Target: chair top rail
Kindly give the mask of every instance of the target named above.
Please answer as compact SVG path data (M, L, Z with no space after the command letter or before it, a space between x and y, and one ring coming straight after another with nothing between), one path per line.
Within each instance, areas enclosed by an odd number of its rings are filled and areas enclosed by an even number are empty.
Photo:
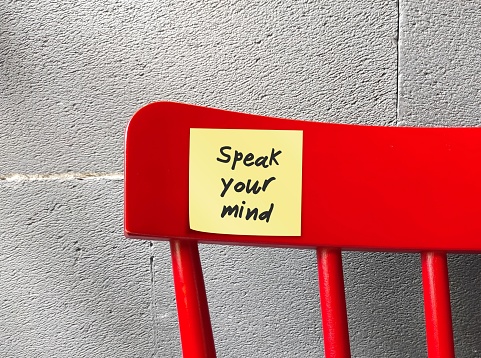
M435 250L458 252L481 252L481 128L438 128L386 127L334 124L266 117L169 102L159 102L145 106L134 115L126 130L125 183L125 235L134 238L165 239L184 239L227 244L258 245L284 247L330 247L359 250L414 251ZM189 208L189 164L192 128L200 129L302 131L302 185L300 211L300 234L291 236L260 234L227 234L222 232L203 232L192 229ZM276 161L276 148L272 149L258 165L274 165ZM257 163L245 153L237 165ZM225 186L219 177L216 182L220 195ZM226 218L233 226L236 218L228 214ZM218 158L226 161L219 147ZM231 153L233 159L236 153L231 145ZM206 213L211 209L206 199Z

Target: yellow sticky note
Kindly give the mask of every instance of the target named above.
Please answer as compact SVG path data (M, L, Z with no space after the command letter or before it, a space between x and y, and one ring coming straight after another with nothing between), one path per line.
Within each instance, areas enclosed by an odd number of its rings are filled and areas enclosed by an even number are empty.
M190 228L197 231L213 233L245 235L301 236L302 161L303 131L285 130L204 129L192 128L190 132L189 185L189 216Z

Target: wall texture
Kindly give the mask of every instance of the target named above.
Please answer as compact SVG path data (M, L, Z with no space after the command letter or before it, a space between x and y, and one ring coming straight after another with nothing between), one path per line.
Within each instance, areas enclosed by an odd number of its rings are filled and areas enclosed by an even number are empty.
M122 238L122 204L123 130L128 120L140 106L156 100L171 100L265 115L335 122L386 125L432 125L477 126L481 124L481 3L477 1L268 1L158 1L108 0L101 2L20 1L4 0L0 6L0 357L177 357L181 356L168 248L165 242L134 241ZM201 249L218 357L319 357L323 351L314 251L209 246ZM426 355L419 259L418 254L344 253L344 261L353 357L417 357ZM481 309L479 284L481 263L477 255L450 257L455 335L458 357L480 357Z

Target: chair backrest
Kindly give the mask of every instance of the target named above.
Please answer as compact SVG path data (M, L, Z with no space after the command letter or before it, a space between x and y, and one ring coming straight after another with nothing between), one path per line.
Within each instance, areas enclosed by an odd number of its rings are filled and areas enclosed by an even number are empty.
M126 131L125 182L125 236L170 241L182 346L184 357L215 357L215 352L197 242L311 248L317 250L322 316L326 357L349 357L350 353L341 258L341 250L388 251L416 251L421 253L422 261L428 351L429 357L454 357L446 252L480 252L481 222L478 218L481 210L481 128L427 128L381 127L333 124L272 118L176 103L160 102L145 106L134 115Z

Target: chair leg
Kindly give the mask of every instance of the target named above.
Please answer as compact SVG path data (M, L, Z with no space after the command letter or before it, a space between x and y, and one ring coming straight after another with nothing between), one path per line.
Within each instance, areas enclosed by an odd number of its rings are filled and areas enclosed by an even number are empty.
M319 277L320 294L324 340L324 348L326 358L347 358L351 357L350 348L345 298L341 251L339 249L317 248L317 254Z
M424 292L425 315L426 321L426 335L429 358L454 358L454 346L453 337L448 274L447 259L446 253L440 252L424 252L421 254L422 264L422 272Z
M170 244L171 248L172 264L179 323L180 332L183 356L185 358L214 358L216 355L203 277L197 242L189 240L171 240Z

